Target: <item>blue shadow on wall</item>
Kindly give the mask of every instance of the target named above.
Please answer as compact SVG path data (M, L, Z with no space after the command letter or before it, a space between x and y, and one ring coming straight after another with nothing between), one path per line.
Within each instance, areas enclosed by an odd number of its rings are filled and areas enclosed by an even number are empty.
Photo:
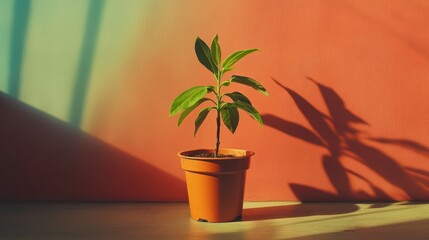
M75 83L72 95L72 100L69 115L69 120L72 125L78 127L80 126L82 119L86 97L87 94L90 76L93 63L94 54L99 32L103 8L104 6L104 0L91 0L89 3L85 31L83 37L82 45L80 55L79 63L75 78Z
M29 16L30 14L31 0L16 0L14 2L13 9L11 35L11 43L9 69L8 88L7 92L11 95L15 97L19 97L21 77L21 72L26 37L28 29Z
M185 182L161 170L148 164L143 160L127 153L80 130L73 128L68 124L17 100L0 91L0 107L1 111L0 128L0 201L183 201L187 199Z

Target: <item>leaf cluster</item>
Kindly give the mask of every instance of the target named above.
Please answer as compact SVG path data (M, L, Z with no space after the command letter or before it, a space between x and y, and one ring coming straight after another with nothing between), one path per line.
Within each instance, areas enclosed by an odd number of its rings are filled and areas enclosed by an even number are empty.
M222 121L229 130L234 133L238 126L239 122L239 113L238 109L245 111L262 126L263 122L259 113L248 98L243 94L236 91L232 92L222 93L222 88L230 86L231 83L236 83L248 86L258 91L267 96L269 95L266 89L257 81L249 77L243 76L233 75L225 81L221 81L223 75L227 72L232 71L235 63L250 53L257 51L257 49L249 49L237 51L228 56L223 62L221 59L221 48L218 41L217 34L213 39L210 47L201 39L197 37L195 43L195 52L200 63L210 71L214 76L216 81L216 85L198 86L193 87L185 91L175 98L170 108L170 116L176 115L180 113L178 124L180 126L184 119L194 110L204 102L212 102L213 105L202 109L199 113L195 121L195 125L194 136L204 121L211 110L216 110L221 117ZM207 95L213 93L212 98Z

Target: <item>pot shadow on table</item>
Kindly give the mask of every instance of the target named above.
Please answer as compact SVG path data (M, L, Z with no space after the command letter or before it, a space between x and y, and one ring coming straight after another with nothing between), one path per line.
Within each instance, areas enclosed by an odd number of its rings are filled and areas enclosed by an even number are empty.
M334 207L331 203L316 203L300 203L266 207L251 208L243 209L243 214L242 221L253 221L273 219L288 218L304 217L308 216L325 215L331 215L344 214L354 212L360 208L356 204L350 203L336 203Z
M385 181L395 186L404 192L407 199L415 201L423 201L428 199L429 185L429 170L401 166L396 159L376 147L373 143L383 144L412 151L421 155L425 158L429 158L429 148L423 144L409 139L399 139L376 136L372 136L368 133L359 129L357 125L369 127L370 124L347 108L345 103L339 94L333 89L307 76L307 81L310 81L316 85L328 110L328 114L323 113L300 94L275 79L272 80L290 96L297 107L312 128L308 128L300 124L272 114L266 114L262 115L265 125L278 130L286 135L327 150L327 154L321 155L323 169L336 193L332 193L298 183L290 183L289 187L298 199L303 202L373 202L372 208L388 206L394 199L383 187L375 184L363 174L344 166L340 160L346 156L348 161L357 161L367 167ZM284 217L307 216L313 214L305 209L305 205L284 206L252 209L244 210L245 219L257 220ZM330 209L329 204L325 209L321 209L321 214L337 214L350 212L358 210L354 204L346 204L340 209ZM372 192L352 191L350 176L356 177L368 184Z

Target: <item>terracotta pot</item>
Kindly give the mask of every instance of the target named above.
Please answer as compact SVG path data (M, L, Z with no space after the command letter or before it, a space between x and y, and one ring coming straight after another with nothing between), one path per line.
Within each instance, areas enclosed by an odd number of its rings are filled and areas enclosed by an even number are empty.
M190 157L185 155L195 152L214 152L214 150L206 149L200 149L196 150L186 151L177 153L181 160L181 167L185 170L190 210L192 219L199 221L218 222L227 222L241 219L244 193L246 171L249 167L250 163L250 158L254 152L244 150L228 149L221 149L218 153L232 155L236 157L217 158L197 157Z

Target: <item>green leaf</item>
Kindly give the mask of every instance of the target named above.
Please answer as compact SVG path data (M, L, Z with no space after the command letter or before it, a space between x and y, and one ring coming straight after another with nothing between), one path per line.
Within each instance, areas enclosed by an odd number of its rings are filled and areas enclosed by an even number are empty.
M267 96L269 96L269 94L267 90L258 82L255 80L248 77L243 76L239 76L233 75L231 81L234 82L249 86L262 93Z
M217 66L219 66L221 59L221 50L220 46L218 42L218 35L216 35L212 41L211 46L211 54L213 58L214 59Z
M201 99L200 99L197 103L190 107L186 109L182 112L178 121L178 126L180 126L183 121L188 115L191 112L202 103L206 101L210 101L212 99L207 98L203 98Z
M226 73L226 72L234 70L234 68L230 67L228 68L224 68L222 69L222 73Z
M206 43L198 37L196 38L195 47L195 51L198 59L202 65L203 65L209 70L213 73L216 74L218 70L218 67L217 67L213 58L210 50Z
M196 120L195 121L195 125L194 136L195 136L199 128L207 116L210 110L214 108L215 107L206 107L208 108L204 108L199 114Z
M222 81L221 86L226 86L226 87L230 85L231 81L232 80L227 80L223 82Z
M192 106L205 96L208 92L213 90L215 88L212 86L197 86L189 89L180 94L178 97L176 97L172 104L170 108L170 116L171 116L175 115L184 110Z
M236 107L229 103L226 103L221 110L221 116L224 123L227 128L233 133L234 133L238 125L239 121L239 113L237 107Z
M235 102L239 101L247 103L251 105L252 105L249 99L244 95L239 92L234 92L230 93L226 93L225 95L229 97Z
M232 67L236 62L245 56L253 52L258 51L258 49L246 49L248 50L243 50L235 52L226 58L222 66L223 68L224 69L228 69ZM225 70L223 71L226 72Z
M257 121L258 121L261 126L263 125L263 122L261 117L257 110L251 105L247 103L239 101L237 102L232 103L232 105L243 110L247 112Z

